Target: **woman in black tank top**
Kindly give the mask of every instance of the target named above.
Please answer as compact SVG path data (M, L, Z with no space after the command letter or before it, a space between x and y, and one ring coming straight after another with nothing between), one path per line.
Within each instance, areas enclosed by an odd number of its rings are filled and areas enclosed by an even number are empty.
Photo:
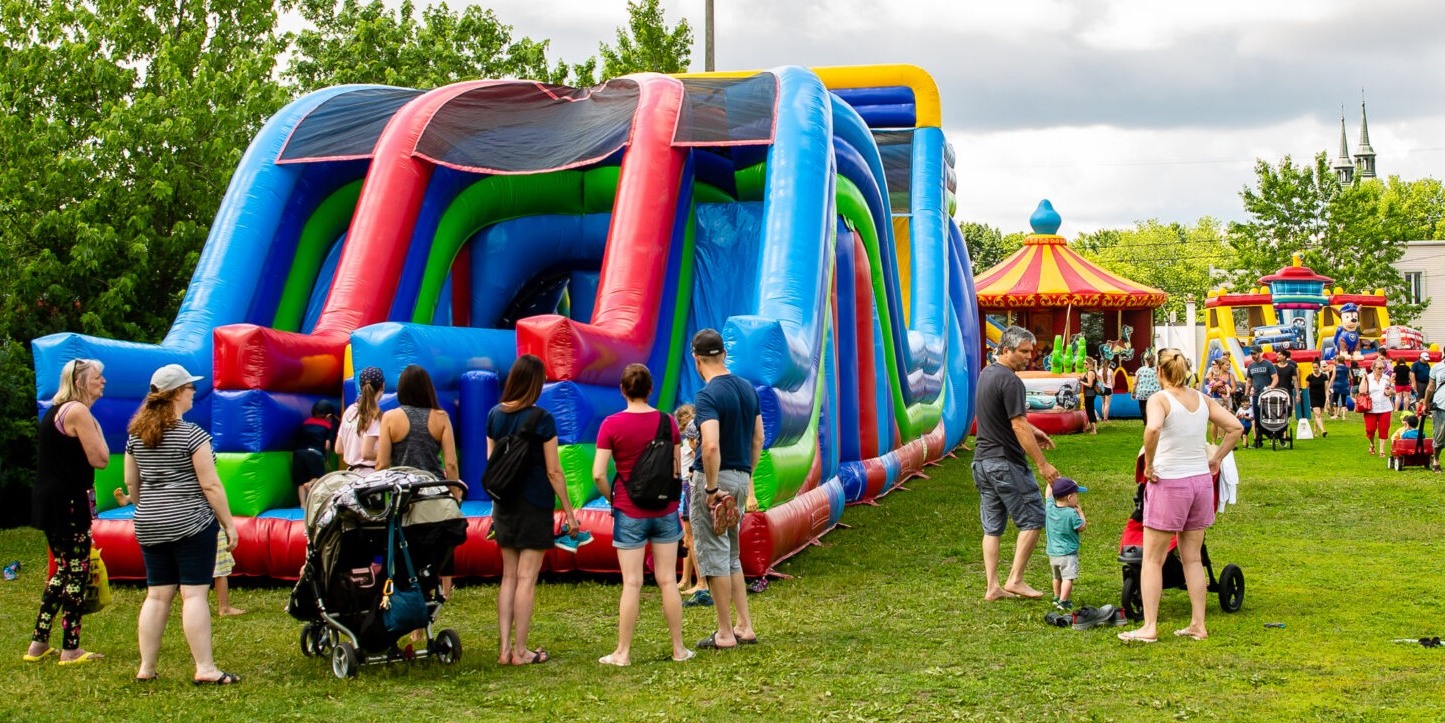
M58 621L64 634L59 659L63 665L104 657L79 648L84 591L89 579L91 544L91 524L94 508L94 471L108 467L110 452L101 428L89 409L103 394L105 383L102 362L77 358L63 366L58 391L41 421L38 437L37 474L32 497L33 524L45 534L47 543L56 563L56 571L45 587L32 638L23 660L36 663L57 651L49 645L54 624Z

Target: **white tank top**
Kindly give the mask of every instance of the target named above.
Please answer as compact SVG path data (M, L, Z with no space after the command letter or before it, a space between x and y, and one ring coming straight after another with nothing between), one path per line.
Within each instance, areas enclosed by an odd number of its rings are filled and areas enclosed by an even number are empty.
M1170 410L1163 422L1154 459L1154 470L1161 479L1177 479L1199 475L1209 474L1205 435L1209 419L1207 400L1196 390L1181 390L1181 392L1198 396L1199 407L1192 413L1180 403L1170 391L1162 392L1169 402Z

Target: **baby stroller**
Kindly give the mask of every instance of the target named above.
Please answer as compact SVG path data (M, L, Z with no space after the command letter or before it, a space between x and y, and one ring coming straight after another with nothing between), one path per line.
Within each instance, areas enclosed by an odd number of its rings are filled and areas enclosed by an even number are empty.
M1428 418L1425 401L1416 405L1415 413L1419 421L1417 439L1394 439L1391 445L1391 454L1387 461L1387 468L1400 472L1406 467L1418 466L1430 469L1435 467L1433 441L1427 434L1426 424Z
M434 657L447 665L461 657L460 637L454 630L444 629L433 637L432 625L443 603L438 572L466 536L466 525L456 501L449 493L452 488L466 488L461 482L435 479L429 473L409 468L393 468L364 477L345 470L328 474L316 481L308 497L305 519L308 546L306 560L288 606L288 613L305 623L300 634L300 649L304 656L330 656L333 673L339 678L355 677L361 665ZM427 632L424 649L397 648L400 636L422 627Z
M1286 445L1292 450L1294 445L1293 431L1291 427L1294 411L1293 399L1289 391L1278 388L1270 388L1261 392L1258 397L1258 418L1253 423L1260 425L1261 434L1270 438L1272 450Z
M1143 617L1140 571L1143 560L1144 527L1142 523L1144 497L1146 486L1143 472L1144 458L1141 451L1136 463L1136 490L1134 510L1128 519L1121 535L1118 560L1122 565L1121 609L1129 619L1138 621ZM1227 564L1216 579L1206 544L1201 546L1201 561L1207 575L1209 592L1218 594L1220 605L1225 613L1234 613L1241 609L1245 592L1245 582L1243 572L1237 565ZM1161 568L1163 589L1186 589L1182 561L1177 554L1177 537L1170 540L1170 549ZM1219 498L1218 478L1216 474L1215 501L1216 506Z

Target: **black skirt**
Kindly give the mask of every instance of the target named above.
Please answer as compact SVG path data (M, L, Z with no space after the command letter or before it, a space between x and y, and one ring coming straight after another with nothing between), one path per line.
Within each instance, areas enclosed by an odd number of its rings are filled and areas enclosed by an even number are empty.
M493 513L493 527L496 543L502 547L517 549L552 549L555 539L554 516L552 510L540 508L522 499L505 502L494 500Z

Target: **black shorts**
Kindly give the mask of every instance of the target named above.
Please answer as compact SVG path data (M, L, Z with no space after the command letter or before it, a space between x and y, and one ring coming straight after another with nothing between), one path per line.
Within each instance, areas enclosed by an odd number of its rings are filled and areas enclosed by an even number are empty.
M148 587L163 587L177 585L210 585L216 568L218 545L219 523L214 519L206 528L186 538L156 545L141 546Z
M496 543L501 547L517 549L551 549L554 545L556 535L553 510L540 508L522 499L505 502L494 500L493 513L493 527Z
M299 487L326 474L326 455L322 450L311 448L302 448L293 453L291 469L293 485Z

